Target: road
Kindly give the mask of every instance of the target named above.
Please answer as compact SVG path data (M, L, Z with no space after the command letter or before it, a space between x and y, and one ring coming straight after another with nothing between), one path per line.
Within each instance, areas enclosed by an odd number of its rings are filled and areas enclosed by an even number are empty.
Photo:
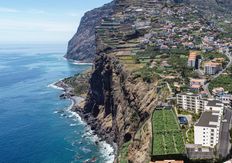
M227 49L225 55L229 58L229 62L225 68L217 74L213 76L210 80L211 81L206 82L204 86L203 87L204 91L206 91L210 99L212 96L210 92L208 86L209 88L209 83L220 76L222 74L232 65L232 57L230 51L229 53L229 49Z
M230 53L229 52L228 50L225 54L229 59L229 62L225 68L217 74L213 76L213 79L212 77L211 81L217 78L218 77L228 69L232 64L232 57Z
M230 138L229 131L231 127L232 119L232 110L225 108L224 112L223 119L225 119L228 121L226 122L222 122L222 123L219 139L219 151L218 149L219 155L220 155L224 157L225 157L229 154L230 150Z

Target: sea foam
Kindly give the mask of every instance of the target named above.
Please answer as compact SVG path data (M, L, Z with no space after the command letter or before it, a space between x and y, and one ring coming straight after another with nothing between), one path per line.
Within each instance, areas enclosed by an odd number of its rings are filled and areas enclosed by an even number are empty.
M54 83L48 85L47 87L59 90L64 90L64 88L60 87L59 87L55 84L58 82L54 82Z
M92 143L99 142L98 144L100 148L100 151L104 159L105 163L113 163L115 157L114 148L109 144L105 141L100 141L100 138L95 134L93 132L90 127L91 126L88 126L86 122L82 120L82 119L79 114L75 113L77 112L72 111L73 106L74 108L75 103L74 99L70 99L71 101L71 105L65 109L71 115L68 117L75 117L74 120L75 121L76 121L80 124L86 126L86 131L82 136L90 140ZM64 89L55 85L56 82L49 85L47 86L49 87L60 90L64 90ZM84 98L80 98L79 102ZM70 124L70 126L74 126L74 124ZM81 64L79 63L74 63L77 64Z

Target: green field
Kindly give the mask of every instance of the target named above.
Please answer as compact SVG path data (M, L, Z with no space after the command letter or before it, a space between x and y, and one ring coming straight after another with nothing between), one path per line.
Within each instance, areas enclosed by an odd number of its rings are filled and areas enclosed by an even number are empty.
M164 109L160 110L155 110L153 114L152 122L153 128L153 146L152 155L159 155L178 154L182 154L186 153L185 145L184 142L182 132L179 126L176 115L175 114L172 109Z

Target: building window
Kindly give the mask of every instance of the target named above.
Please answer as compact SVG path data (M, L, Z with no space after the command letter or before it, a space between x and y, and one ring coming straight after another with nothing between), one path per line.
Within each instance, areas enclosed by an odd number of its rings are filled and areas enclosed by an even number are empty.
M211 129L211 132L214 132L214 129Z

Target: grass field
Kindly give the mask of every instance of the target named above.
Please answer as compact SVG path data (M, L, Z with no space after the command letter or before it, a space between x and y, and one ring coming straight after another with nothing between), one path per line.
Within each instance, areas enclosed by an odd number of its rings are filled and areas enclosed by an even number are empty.
M155 110L153 114L152 122L153 128L153 146L152 155L159 155L178 154L182 154L186 153L185 145L184 142L182 132L179 126L176 115L175 114L172 109L164 109L160 110Z

